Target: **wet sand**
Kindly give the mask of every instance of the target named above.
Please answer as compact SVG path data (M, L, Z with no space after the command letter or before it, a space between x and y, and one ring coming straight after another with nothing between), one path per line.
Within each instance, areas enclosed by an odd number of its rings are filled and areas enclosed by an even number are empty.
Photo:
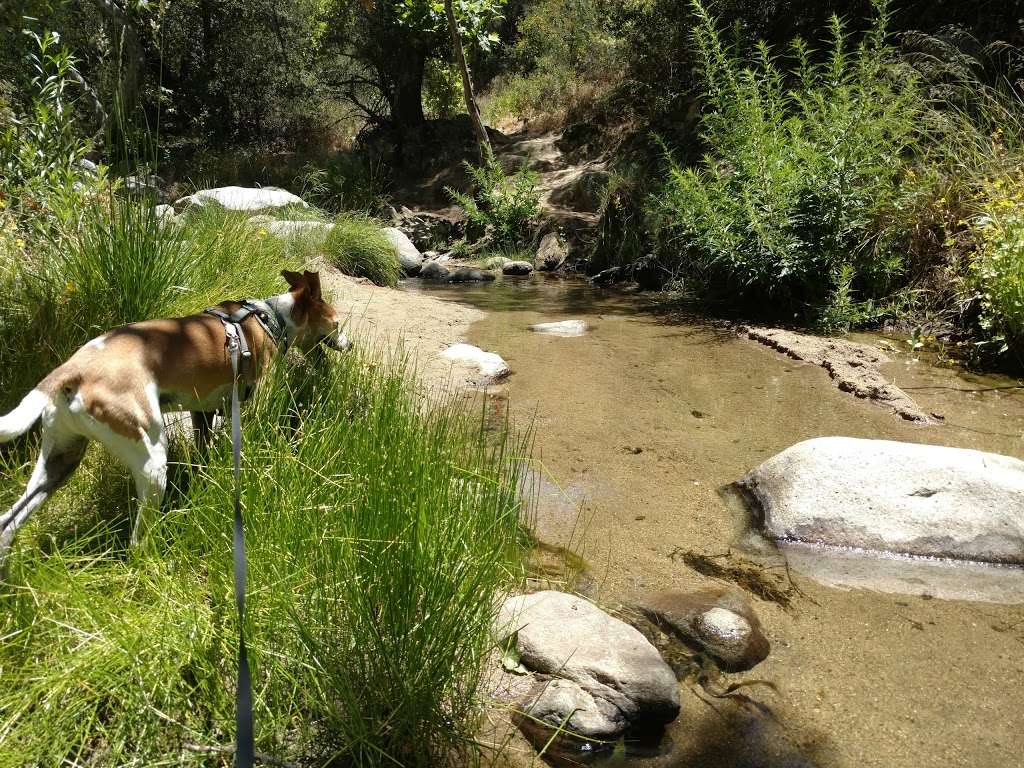
M972 389L1007 383L984 377L962 376L915 361L897 349L884 371L927 411L944 414L945 422L919 427L833 387L825 371L706 324L639 312L635 297L609 297L585 285L538 279L503 285L409 289L476 305L491 312L470 328L468 342L503 355L514 371L505 388L514 417L535 423L538 466L564 494L544 493L539 510L538 536L548 544L575 547L590 565L588 595L613 612L628 606L650 589L707 587L709 581L672 554L691 549L712 555L738 550L745 521L720 490L765 459L800 440L826 435L884 438L982 449L1024 458L1024 391L957 392L944 387ZM750 673L726 676L723 681L766 680L777 686L743 689L772 714L706 696L684 683L683 712L668 734L673 747L659 757L619 755L604 765L903 767L1024 765L1024 712L1019 693L1024 683L1024 606L935 599L923 585L921 593L899 594L829 587L793 572L797 592L789 609L750 596L774 648L768 660ZM591 331L577 339L530 333L530 324L574 318L586 319Z

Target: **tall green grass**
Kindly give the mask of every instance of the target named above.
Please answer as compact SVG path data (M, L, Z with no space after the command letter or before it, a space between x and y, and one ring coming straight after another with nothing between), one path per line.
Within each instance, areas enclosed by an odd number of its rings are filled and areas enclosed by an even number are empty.
M250 562L249 624L259 750L303 765L436 765L471 753L477 714L477 679L490 644L489 624L497 596L519 578L523 537L518 485L527 442L491 425L454 395L441 395L427 407L402 359L365 351L310 364L282 360L245 408L245 494ZM201 456L187 443L173 444L169 489L161 520L139 550L125 544L135 507L126 471L94 445L76 476L22 531L0 594L0 765L211 765L228 759L233 734L236 624L231 573L231 458L229 441L219 440ZM0 408L7 408L84 341L113 326L141 319L196 312L225 298L269 295L284 290L279 271L321 256L340 268L390 284L397 276L396 256L372 219L340 216L326 237L279 238L245 216L212 205L190 211L179 226L162 223L151 208L108 194L85 198L72 219L26 241L0 221L0 335ZM32 465L37 437L0 446L0 508L20 494Z
M0 315L0 332L7 341L0 348L0 410L10 406L41 378L87 340L113 327L148 318L192 313L231 297L272 295L283 290L280 270L301 264L278 239L265 237L242 217L222 210L197 211L180 230L163 225L152 208L109 196L85 202L73 223L53 230L47 235L30 237L25 252L0 251L4 310Z
M262 385L244 414L246 468L243 481L250 563L249 625L259 750L303 765L437 765L470 748L477 681L495 599L519 574L520 514L517 486L525 444L500 432L486 433L483 419L467 414L461 401L448 397L425 413L400 361L373 367L367 357L352 356L318 370L284 365ZM34 764L145 765L211 764L200 748L229 746L233 729L234 646L237 630L232 596L230 445L221 439L201 458L186 453L174 469L165 515L139 551L125 550L123 521L130 508L124 493L89 536L74 513L108 491L85 475L64 491L61 516L27 529L11 559L11 572L0 598L0 767Z

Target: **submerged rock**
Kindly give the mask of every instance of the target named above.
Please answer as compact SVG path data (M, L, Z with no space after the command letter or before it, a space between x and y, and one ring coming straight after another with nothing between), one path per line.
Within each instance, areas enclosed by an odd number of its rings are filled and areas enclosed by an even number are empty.
M881 365L890 361L880 350L872 346L843 339L829 338L780 329L755 327L745 329L749 338L776 349L795 359L806 361L825 368L839 389L890 408L899 416L909 421L928 423L928 416L904 391L887 380L880 370Z
M463 343L449 347L441 353L441 357L447 360L474 368L484 377L483 383L487 381L494 381L506 376L511 372L506 362L497 354L485 351L477 347Z
M776 455L738 481L761 509L765 532L773 538L918 555L1024 564L1024 462L1017 459L968 449L843 437L828 437L803 441Z
M420 273L423 262L423 256L409 238L400 230L394 227L388 227L381 230L395 249L396 255L401 266L407 275L414 276Z
M765 659L770 651L770 644L763 632L760 622L746 598L734 590L720 589L709 589L691 592L669 590L650 595L638 607L652 622L714 658L727 671L741 671L750 669Z
M295 205L308 208L308 204L296 195L283 189L275 187L265 187L251 188L235 186L222 187L200 190L175 202L175 208L179 211L190 205L201 205L211 202L218 204L230 210L249 211Z
M568 727L580 735L596 739L613 739L630 729L658 727L675 719L680 709L678 686L674 674L651 643L636 629L606 613L585 599L556 591L545 591L510 598L502 605L495 623L495 634L499 643L512 642L522 665L536 673L561 679L542 682L543 689L534 691L525 708L528 714L552 726L558 726L568 718Z
M566 337L575 337L584 335L588 329L586 322L581 320L565 320L563 321L535 324L530 326L530 330L538 333Z
M459 267L449 271L447 278L448 282L456 283L461 282L487 282L495 280L495 276L492 272L472 267Z
M436 261L430 261L423 264L420 270L419 277L423 279L437 280L442 281L446 280L449 274L449 270Z
M502 265L502 273L506 275L521 276L531 274L534 270L533 265L526 261L510 261Z

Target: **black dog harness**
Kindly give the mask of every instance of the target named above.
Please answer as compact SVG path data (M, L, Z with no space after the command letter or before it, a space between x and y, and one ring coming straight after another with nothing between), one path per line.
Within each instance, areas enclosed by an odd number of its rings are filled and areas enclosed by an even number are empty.
M235 768L252 768L255 759L251 677L244 634L245 600L247 569L240 487L242 439L239 404L239 383L242 363L251 357L251 351L241 323L250 316L254 315L280 352L285 350L285 323L283 317L265 301L248 299L240 301L241 307L230 315L218 308L208 308L204 312L219 318L224 326L232 369L232 397L231 408L234 490L234 532L233 539L235 595L239 624L239 645L236 699L236 743Z
M286 328L284 318L267 302L254 299L242 299L240 308L230 315L218 307L207 308L204 313L212 315L221 320L224 326L229 350L235 343L243 360L251 358L251 351L242 327L242 322L250 316L254 316L279 350L284 351Z

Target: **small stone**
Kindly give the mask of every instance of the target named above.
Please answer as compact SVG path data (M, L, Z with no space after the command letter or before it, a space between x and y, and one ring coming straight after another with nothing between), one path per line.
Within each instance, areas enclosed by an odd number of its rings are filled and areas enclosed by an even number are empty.
M734 590L710 589L691 592L667 590L649 596L637 606L652 621L690 645L710 655L727 671L740 671L750 669L765 659L770 651L770 645L753 610L744 596Z
M453 283L470 282L487 282L495 280L495 275L491 272L471 267L459 267L450 271L447 277L447 282Z
M447 360L475 367L483 376L492 381L505 377L511 372L506 362L498 355L468 344L457 344L447 348L440 356Z
M502 273L506 275L519 276L530 275L534 270L533 265L525 261L511 261L506 263L502 267Z
M579 320L565 320L563 321L535 324L530 326L530 330L539 333L564 337L576 337L584 335L588 329L586 322Z
M426 262L421 268L418 276L423 279L445 281L449 275L449 270L436 261Z
M655 728L673 720L679 713L679 690L675 675L652 644L635 628L609 615L585 599L557 591L543 591L528 595L514 596L505 601L494 624L494 635L498 642L513 642L522 664L537 674L556 676L563 682L549 684L547 691L535 693L531 704L549 725L557 725L569 717L576 732L587 738L612 739L632 728Z

